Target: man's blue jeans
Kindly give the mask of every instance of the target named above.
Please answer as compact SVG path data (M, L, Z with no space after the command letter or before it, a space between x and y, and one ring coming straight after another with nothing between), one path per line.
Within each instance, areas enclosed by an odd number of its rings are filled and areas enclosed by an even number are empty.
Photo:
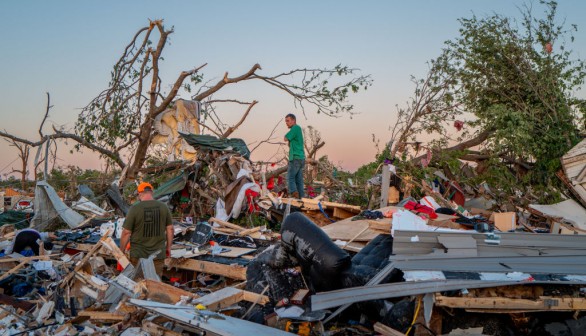
M303 168L304 170L305 160L303 159L294 159L289 162L287 173L288 189L289 195L296 191L299 193L300 198L304 197Z

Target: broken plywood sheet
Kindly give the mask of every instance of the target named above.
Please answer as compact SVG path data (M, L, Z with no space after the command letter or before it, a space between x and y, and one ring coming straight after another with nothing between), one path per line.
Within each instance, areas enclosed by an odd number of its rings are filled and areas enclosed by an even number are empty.
M575 227L582 230L586 230L586 210L582 206L572 199L571 199L558 203L549 205L529 204L530 208L537 211L545 217L558 218L562 218L566 223L570 223Z

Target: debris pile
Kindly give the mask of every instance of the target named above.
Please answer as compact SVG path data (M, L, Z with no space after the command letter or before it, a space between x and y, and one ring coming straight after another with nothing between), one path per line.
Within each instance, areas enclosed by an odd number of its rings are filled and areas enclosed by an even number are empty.
M370 209L325 200L323 193L313 198L294 199L268 188L267 181L256 183L245 152L234 151L238 144L191 136L183 137L200 151L194 165L157 188L154 194L172 207L182 206L186 194L189 210L173 221L173 245L162 275L157 274L152 256L133 265L124 250L119 247L126 204L116 188L110 189L107 202L94 203L89 192L68 207L46 181L37 182L34 200L34 214L12 208L1 214L0 239L0 333L5 334L81 335L142 334L173 335L206 333L222 335L277 335L282 334L319 335L419 335L482 334L577 335L584 322L579 313L586 307L586 235L586 210L572 199L549 205L531 204L501 210L492 199L467 197L466 187L448 180L443 191L432 181L415 181L426 193L419 200L405 195L403 187L380 184L382 206ZM234 222L249 210L263 215L271 225L244 226ZM21 249L14 238L23 232L38 234L37 250ZM398 189L400 201L391 206L387 187Z

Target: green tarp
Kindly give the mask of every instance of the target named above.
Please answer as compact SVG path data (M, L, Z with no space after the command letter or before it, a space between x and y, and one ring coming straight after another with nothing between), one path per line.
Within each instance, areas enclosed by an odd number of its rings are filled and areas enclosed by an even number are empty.
M240 154L247 159L250 159L250 152L245 142L241 139L236 138L226 139L221 139L211 135L203 135L189 134L179 133L186 141L190 145L197 149L209 150L226 151L232 151L236 152Z
M157 199L163 196L171 194L183 190L187 182L188 176L189 174L186 172L182 172L182 173L159 186L154 192L154 198Z
M25 213L27 212L9 210L2 213L0 213L0 226L11 224L15 225L15 228L19 230L25 228L29 227L30 223L29 222L33 215L32 213Z

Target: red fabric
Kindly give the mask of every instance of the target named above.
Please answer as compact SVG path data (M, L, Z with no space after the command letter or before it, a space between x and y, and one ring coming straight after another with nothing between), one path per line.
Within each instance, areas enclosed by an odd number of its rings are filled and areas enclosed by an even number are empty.
M274 177L272 177L268 180L267 184L267 188L268 190L272 190L274 188L275 184Z
M428 206L417 203L413 201L408 201L404 206L405 209L411 210L415 212L416 213L422 213L428 215L430 219L435 219L439 216L435 213L435 210Z
M250 189L247 189L245 193L246 198L248 203L248 209L249 213L260 210L258 206L254 201L254 198L258 197L260 194Z

